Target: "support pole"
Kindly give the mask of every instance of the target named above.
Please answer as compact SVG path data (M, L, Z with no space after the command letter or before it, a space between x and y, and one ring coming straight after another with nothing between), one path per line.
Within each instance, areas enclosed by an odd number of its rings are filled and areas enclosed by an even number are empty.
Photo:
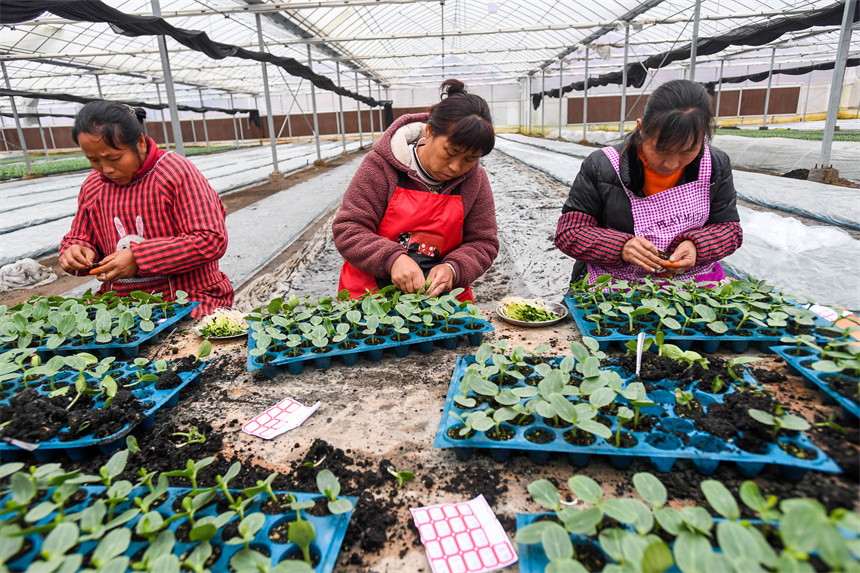
M22 149L27 172L28 175L33 175L32 168L23 132L17 110L17 107L14 100L14 96L9 96L11 106L21 149ZM0 66L2 66L2 71L7 90L12 90L9 78L5 64L6 63L0 60Z
M52 129L52 126L49 125L47 128L51 141L52 145L52 149L56 150L57 149L54 136Z
M629 38L629 32L630 26L628 21L625 26L625 36L623 62L622 79L621 110L619 128L619 138L623 140L625 133L626 109L627 68L628 64Z
M541 106L541 138L545 138L545 111L546 107L545 94L546 89L545 86L545 80L546 70L544 67L542 70L542 80L541 89L542 93Z
M43 147L45 157L48 158L49 154L45 136L43 127L40 119L37 114L36 119Z
M380 138L385 130L383 111L384 106L380 105L379 108L379 116L380 134ZM378 96L377 98L381 103L382 99L381 84L377 83L378 92Z
M805 119L808 107L808 102L811 89L811 81L813 72L810 72L807 82L807 87L804 102L804 104L801 121L805 121Z
M691 44L690 67L690 81L695 81L697 50L700 14L701 10L701 0L696 0L695 5L693 27Z
M373 108L371 107L369 111L370 120L371 128L371 146L375 139L374 120L373 115ZM372 97L372 86L371 81L368 77L368 83L369 97L373 98Z
M195 143L198 141L197 138L193 115L190 119L190 123L192 131L192 139Z
M359 135L360 149L364 149L363 140L362 124L361 117L360 100L356 100L356 107L357 119ZM355 72L356 94L358 94L360 89L359 85L358 72Z
M562 89L563 85L563 68L564 62L563 58L560 58L559 81L559 104L558 139L562 139L562 131L563 93Z
M162 125L165 142L165 149L170 151L170 142L169 133L166 122L164 109L162 108L160 111L160 117ZM158 101L161 106L163 103L160 91L160 85L156 82L156 86Z
M347 154L346 139L345 118L344 113L342 96L338 94L340 113L340 120L342 140L343 153ZM340 70L339 61L336 61L337 83L340 88L341 85L341 77Z
M267 111L267 123L268 127L273 165L273 172L270 176L270 181L283 178L279 169L277 151L276 147L277 143L268 79L267 74L267 64L263 61L261 64L264 93ZM260 52L265 52L265 44L263 38L261 20L261 14L255 14L258 40Z
M324 166L324 163L321 157L320 142L319 136L320 136L318 121L316 97L315 96L315 86L311 81L310 83L313 115L313 123L315 138L317 157L317 162L320 162L319 166ZM307 43L308 63L309 69L313 70L313 61L311 51L311 45Z
M238 150L239 144L239 139L236 114L234 113L232 116L234 130L235 146ZM235 109L235 106L232 93L229 94L230 99L230 103L231 109Z
M528 77L527 87L526 102L526 108L528 112L528 135L532 135L532 103L531 84L532 76L531 73Z
M208 129L206 120L205 110L202 114L202 121L204 130L204 134L206 146L206 152L210 154L211 150ZM201 107L205 107L205 106L202 94L202 90L198 89L200 103Z
M97 73L95 76L99 97L100 99L104 99L102 90L100 82L99 76Z
M830 163L831 150L842 92L846 62L851 40L853 15L856 9L857 0L846 0L844 9L839 41L835 63L832 76L830 93L819 162L821 168L827 167Z
M170 114L176 152L181 155L185 155L182 137L180 120L176 102L175 91L167 50L165 37L160 34L157 38L162 66L162 70ZM161 17L161 12L159 0L151 0L151 4L154 17Z
M767 130L767 116L768 112L772 81L774 61L776 48L772 48L772 53L770 61L770 65L768 79L768 83L766 93L766 97L764 106L763 121L762 126L759 128L762 130Z
M583 112L583 140L587 140L588 122L587 114L588 110L588 82L589 46L586 46L585 53L585 68L584 73L585 77L584 82Z
M724 60L721 60L720 63L719 80L718 85L717 97L715 109L715 126L718 121L720 112L721 92L722 87L723 73Z

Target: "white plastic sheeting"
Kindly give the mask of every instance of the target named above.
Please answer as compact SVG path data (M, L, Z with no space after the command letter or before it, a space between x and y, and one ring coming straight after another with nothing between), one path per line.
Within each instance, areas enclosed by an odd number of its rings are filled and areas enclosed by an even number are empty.
M783 173L798 169L810 169L819 163L821 148L821 141L811 141L779 137L766 137L760 138L730 135L716 135L713 139L713 145L725 151L730 157L734 165L743 167ZM833 141L831 153L831 164L840 171L840 176L852 181L860 182L860 142Z
M748 275L765 279L780 289L801 299L860 310L860 243L844 231L830 226L808 226L791 217L783 217L771 212L762 212L739 207L744 236L744 243L741 249L723 261L724 267L728 273L740 277Z
M726 270L737 276L752 276L767 280L781 290L801 298L828 304L835 304L854 309L860 306L860 243L842 230L827 226L808 226L793 218L739 208L745 238L743 246L734 254L726 259ZM508 136L497 138L496 149L537 169L568 185L572 182L582 162L578 158L514 141ZM797 181L789 179L777 179L768 175L745 173L751 186L774 185L782 189L791 189ZM573 144L543 140L539 145L556 147ZM553 217L560 215L561 201Z

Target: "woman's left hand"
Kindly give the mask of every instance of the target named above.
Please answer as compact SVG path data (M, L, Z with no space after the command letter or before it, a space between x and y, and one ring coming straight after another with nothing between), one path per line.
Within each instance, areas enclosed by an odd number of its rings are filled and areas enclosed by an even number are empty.
M97 274L96 278L100 281L105 282L111 282L120 279L133 277L137 275L139 269L131 249L122 249L110 255L98 263Z
M680 274L685 272L695 265L697 256L697 252L695 244L689 240L685 240L679 244L668 260L675 264L665 267L666 271L671 274Z
M443 263L432 268L427 277L431 282L427 292L428 296L439 296L453 289L454 274L452 270L448 265Z

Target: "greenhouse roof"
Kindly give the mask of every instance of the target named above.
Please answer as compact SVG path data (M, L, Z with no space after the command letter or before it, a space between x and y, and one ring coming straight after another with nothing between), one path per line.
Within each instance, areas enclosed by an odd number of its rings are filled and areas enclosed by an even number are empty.
M635 62L688 44L693 37L695 0L609 0L603 3L568 0L345 0L268 2L259 0L162 0L162 18L179 29L205 32L213 41L258 51L256 16L261 13L262 34L268 52L307 64L309 45L314 71L337 81L336 65L340 64L343 86L355 91L357 77L361 78L360 90L366 95L370 78L376 98L377 85L394 89L438 85L443 77L463 77L473 84L510 84L533 74L557 74L562 56L565 82L583 78L586 43L590 46L590 76L622 69L625 23L629 21L629 62ZM153 84L164 81L156 36L131 37L117 33L109 24L72 21L46 12L34 20L1 27L0 46L13 90L68 94L111 99L137 99L153 96ZM775 47L775 66L790 67L804 63L833 61L836 52L840 26L831 24L789 32L762 46L728 46L723 52L697 58L698 79L713 80L723 60L726 75L738 75L752 66L768 65ZM236 58L214 59L166 38L178 103L198 103L198 92L260 95L264 91L258 62ZM791 1L775 0L724 0L702 3L698 38L722 36L747 25L765 25L781 17L806 14L834 6L832 0ZM273 94L307 91L310 83L269 65L269 83ZM151 0L109 0L105 4L127 15L152 16ZM860 37L855 33L849 49L849 58L860 54ZM670 64L676 69L688 65L689 60Z

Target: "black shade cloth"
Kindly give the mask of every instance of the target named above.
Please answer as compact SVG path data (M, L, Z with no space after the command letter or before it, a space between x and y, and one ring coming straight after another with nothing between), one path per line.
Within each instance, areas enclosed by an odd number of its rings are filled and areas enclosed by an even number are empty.
M269 53L252 51L232 45L215 42L204 32L177 28L158 17L142 17L126 14L108 6L99 0L3 0L0 16L0 24L14 24L36 19L45 11L66 19L81 21L107 23L119 34L133 37L155 35L169 36L181 44L193 50L201 52L214 59L234 57L277 65L291 75L309 80L318 88L357 100L373 108L384 103L338 86L330 79L313 71L293 58L279 57Z
M844 10L844 1L831 6L805 14L770 19L762 23L739 27L731 33L716 37L699 39L697 43L697 56L713 55L733 45L758 46L766 45L788 32L803 30L817 26L832 26L841 24ZM682 47L651 56L645 60L627 65L627 87L641 88L647 78L649 69L658 69L680 60L687 60L690 56L692 42ZM623 83L622 71L604 74L588 80L589 87ZM543 97L559 98L559 88L532 94L533 108L538 109ZM584 81L578 81L563 87L561 93L568 93L574 90L584 90ZM860 20L860 3L858 3L852 21L856 23Z
M832 70L835 66L835 62L826 62L822 63L812 64L793 68L777 69L773 71L774 75L804 75L810 72L818 70ZM722 84L731 83L741 83L746 81L759 82L768 79L769 73L768 71L740 76L734 76L722 79ZM720 84L719 80L703 84L711 95L715 93L714 88ZM860 66L860 58L849 58L846 62L846 67L853 67Z
M10 96L37 99L57 100L84 104L95 101L101 101L101 98L91 98L67 94L60 94L11 90L0 88L0 96ZM177 109L181 111L190 111L198 113L210 112L219 112L234 115L238 113L248 113L250 122L262 130L262 124L258 109L221 108L205 106L201 107L197 106L177 105ZM169 109L169 105L164 103L154 103L135 101L122 101L110 100L133 107L139 107L158 110Z

